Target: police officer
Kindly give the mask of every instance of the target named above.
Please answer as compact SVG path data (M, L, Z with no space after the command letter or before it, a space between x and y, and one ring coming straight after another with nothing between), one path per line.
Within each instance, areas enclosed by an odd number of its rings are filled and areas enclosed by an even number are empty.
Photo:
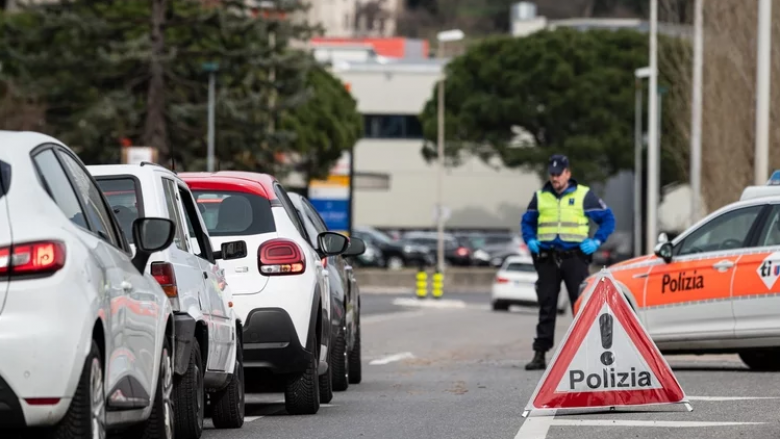
M536 337L533 344L535 355L532 361L526 365L526 370L546 369L545 353L553 347L556 317L561 281L565 283L572 309L578 297L580 285L588 275L592 255L614 230L615 220L612 211L594 192L571 177L568 158L563 155L552 155L549 160L549 180L533 197L522 219L521 226L523 238L532 254L538 277L536 288L540 310ZM593 220L599 227L593 238L589 238L589 219Z

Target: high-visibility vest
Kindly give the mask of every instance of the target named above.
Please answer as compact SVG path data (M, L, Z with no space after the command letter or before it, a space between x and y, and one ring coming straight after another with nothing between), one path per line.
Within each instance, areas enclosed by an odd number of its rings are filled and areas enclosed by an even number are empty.
M589 237L589 223L584 211L584 200L589 188L583 185L577 185L575 190L558 198L552 192L541 190L537 192L537 206L539 214L537 229L537 240L542 241L553 241L558 235L563 241L574 242L581 242Z

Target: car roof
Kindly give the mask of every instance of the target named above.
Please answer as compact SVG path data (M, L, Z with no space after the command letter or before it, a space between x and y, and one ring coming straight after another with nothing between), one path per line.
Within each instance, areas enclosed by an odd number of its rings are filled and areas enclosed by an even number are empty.
M55 144L65 146L64 143L53 137L41 133L28 131L14 131L0 130L0 145L3 145L3 156L11 159L28 158L31 151L42 144Z
M506 262L509 263L515 262L516 263L524 263L533 264L533 260L530 256L522 255L514 255L506 258Z
M159 172L167 174L172 177L177 177L177 174L169 169L154 163L144 163L140 164L119 164L97 165L92 165L86 166L91 174L96 177L101 176L123 175L144 176L152 175L156 172Z
M268 174L256 173L240 171L219 171L211 173L205 172L187 172L179 173L178 176L189 185L192 190L231 190L244 192L254 194L270 200L276 200L278 199L274 190L275 178Z

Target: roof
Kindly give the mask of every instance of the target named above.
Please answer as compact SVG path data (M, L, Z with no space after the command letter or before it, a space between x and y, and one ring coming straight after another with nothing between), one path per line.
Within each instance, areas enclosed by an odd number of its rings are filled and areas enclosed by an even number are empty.
M178 177L185 181L192 190L207 190L238 191L258 195L270 200L274 200L278 199L274 190L274 184L277 180L272 176L267 174L238 171L219 171L214 173L204 172L189 172L179 173Z
M15 157L19 154L28 155L30 151L43 144L52 143L64 146L64 143L53 137L41 133L26 131L10 131L0 130L0 143L3 147L3 155L9 157Z
M532 264L533 260L531 256L525 255L513 255L506 258L506 262L510 263L515 262L527 263Z
M99 165L91 165L87 166L88 171L94 176L129 175L137 175L152 174L156 171L166 173L173 177L177 176L176 173L165 167L164 166L152 163L145 163L141 164L121 164Z

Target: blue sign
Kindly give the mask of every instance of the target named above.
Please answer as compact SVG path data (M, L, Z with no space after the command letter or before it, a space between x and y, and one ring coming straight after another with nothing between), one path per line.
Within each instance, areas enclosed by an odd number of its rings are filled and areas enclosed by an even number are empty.
M348 230L349 224L349 200L327 199L311 199L309 200L325 222L329 230L334 231L344 231Z

